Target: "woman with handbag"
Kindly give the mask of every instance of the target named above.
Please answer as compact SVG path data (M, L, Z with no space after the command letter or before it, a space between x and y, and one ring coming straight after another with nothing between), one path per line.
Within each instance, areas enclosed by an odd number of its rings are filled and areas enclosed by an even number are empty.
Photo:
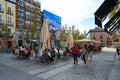
M81 51L82 55L81 53L81 58L84 62L86 65L86 61L88 60L88 53L85 47L86 46L83 46Z

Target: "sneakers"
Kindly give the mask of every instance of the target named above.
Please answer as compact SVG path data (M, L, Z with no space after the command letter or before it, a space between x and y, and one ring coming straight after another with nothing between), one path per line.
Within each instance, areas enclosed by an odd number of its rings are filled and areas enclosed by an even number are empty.
M72 63L74 64L78 64L78 60L77 62Z
M78 60L77 62L74 64L78 64Z

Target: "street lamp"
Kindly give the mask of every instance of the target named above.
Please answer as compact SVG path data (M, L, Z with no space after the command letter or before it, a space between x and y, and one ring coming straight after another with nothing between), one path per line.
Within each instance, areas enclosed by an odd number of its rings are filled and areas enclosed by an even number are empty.
M30 39L30 45L31 43L31 34L33 33L29 33Z
M20 33L21 32L15 32L16 42L16 46L18 46L18 41Z

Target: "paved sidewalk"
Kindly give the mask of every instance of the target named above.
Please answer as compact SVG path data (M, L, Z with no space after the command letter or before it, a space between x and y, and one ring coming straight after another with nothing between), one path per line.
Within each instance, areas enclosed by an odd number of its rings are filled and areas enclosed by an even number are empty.
M73 62L73 60L72 59L66 60L65 61L61 60L57 62L55 62L48 64L42 64L38 61L22 60L18 60L14 58L14 57L9 54L0 54L0 64L3 64L22 71L28 74L37 78L39 78L45 80L120 80L120 75L119 77L120 71L120 60L118 59L114 60L114 57L115 49L111 48L103 48L103 50L98 54L93 56L93 59L89 59L87 63L88 64L84 64L84 63L80 58L79 60L79 64L77 65L72 64Z
M109 80L120 80L120 56L116 56L115 62L113 67L112 70L111 75Z

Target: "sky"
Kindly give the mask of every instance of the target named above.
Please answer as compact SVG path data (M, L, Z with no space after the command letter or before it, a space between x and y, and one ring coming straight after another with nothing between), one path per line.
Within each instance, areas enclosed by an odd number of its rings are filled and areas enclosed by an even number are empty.
M91 29L93 29L97 26L94 23L94 14L95 12L100 6L103 2L105 0L39 0L41 3L41 10L45 9L46 10L55 14L61 17L62 21L62 25L63 27L66 23L70 28L73 25L75 25L75 29L78 29L82 34L84 31L88 32L90 28Z

